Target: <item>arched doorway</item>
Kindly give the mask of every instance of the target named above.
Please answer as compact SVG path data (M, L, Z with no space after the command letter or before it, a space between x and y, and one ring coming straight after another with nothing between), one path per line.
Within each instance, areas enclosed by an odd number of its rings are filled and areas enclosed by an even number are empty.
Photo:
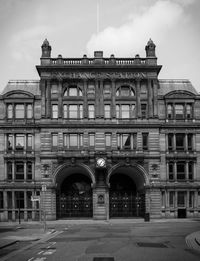
M145 211L145 194L144 185L145 181L142 175L139 170L135 167L128 167L122 166L115 169L111 174L109 180L110 187L109 194L109 214L110 218L119 217L144 217Z
M57 200L56 204L57 208L57 218L88 218L93 216L92 188L92 180L89 174L86 169L80 167L79 165L75 167L69 167L61 169L57 178Z

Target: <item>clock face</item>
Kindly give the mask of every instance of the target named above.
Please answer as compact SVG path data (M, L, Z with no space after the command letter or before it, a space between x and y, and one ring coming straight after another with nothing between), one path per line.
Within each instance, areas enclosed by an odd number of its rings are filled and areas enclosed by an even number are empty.
M105 159L103 158L98 158L97 161L97 166L101 167L105 167L106 163Z

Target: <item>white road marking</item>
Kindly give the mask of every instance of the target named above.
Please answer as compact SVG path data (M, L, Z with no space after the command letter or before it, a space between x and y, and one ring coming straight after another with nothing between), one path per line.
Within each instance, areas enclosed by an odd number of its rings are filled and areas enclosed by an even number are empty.
M26 261L30 261L34 259L34 257L31 258Z
M36 255L39 255L43 253L45 251L41 251Z
M45 255L51 255L55 252L57 251L55 250L50 250L46 251L42 254Z

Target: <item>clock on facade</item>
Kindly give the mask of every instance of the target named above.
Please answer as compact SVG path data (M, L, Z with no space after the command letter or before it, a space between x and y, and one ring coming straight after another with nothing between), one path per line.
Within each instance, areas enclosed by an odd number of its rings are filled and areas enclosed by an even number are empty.
M97 158L96 162L96 166L99 167L104 168L102 167L106 167L106 160L103 158Z

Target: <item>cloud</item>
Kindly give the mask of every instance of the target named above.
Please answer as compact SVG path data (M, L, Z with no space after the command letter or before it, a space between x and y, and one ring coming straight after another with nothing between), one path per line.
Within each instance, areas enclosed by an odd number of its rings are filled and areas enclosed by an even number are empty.
M139 53L144 50L144 46L151 37L155 42L159 42L163 40L171 29L178 24L180 20L183 21L184 7L179 2L178 4L179 0L173 1L162 1L158 1L152 6L144 10L142 14L137 15L133 14L128 16L129 18L126 23L118 27L109 27L105 28L102 32L93 35L88 42L86 47L89 55L93 55L94 50L103 50L106 57L113 53L117 56L133 56L133 51ZM185 5L193 2L193 0L184 0L181 2Z
M41 46L43 39L44 41L45 36L51 33L52 33L53 29L47 26L44 26L40 25L42 26L37 26L30 28L27 30L23 30L14 35L13 34L10 44L13 47L11 48L12 52L11 54L14 59L20 61L20 60L24 60L31 61L35 57L35 53L38 51L38 47Z

